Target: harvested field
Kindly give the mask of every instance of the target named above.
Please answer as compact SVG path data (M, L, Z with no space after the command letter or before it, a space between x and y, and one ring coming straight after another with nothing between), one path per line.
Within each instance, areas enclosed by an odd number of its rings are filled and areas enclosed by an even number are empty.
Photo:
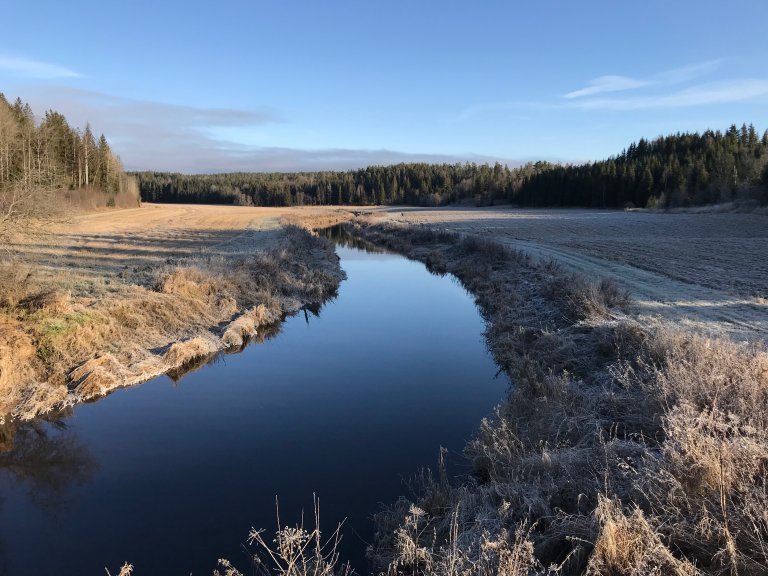
M303 208L264 208L200 205L162 205L144 204L141 208L93 213L75 217L68 222L55 226L49 235L28 240L21 239L11 247L22 261L35 267L35 275L41 282L45 276L60 283L69 280L70 289L91 288L82 285L115 277L127 282L146 280L146 270L170 260L202 255L248 253L256 249L268 249L276 245L282 220L289 215L293 222L309 221L308 227L314 227L314 221L327 219L331 225L348 213L342 210Z
M413 481L414 496L401 499L375 516L377 532L368 554L377 573L398 576L472 574L625 574L630 576L650 574L766 574L768 529L766 490L768 379L765 342L749 343L699 336L670 323L631 318L628 297L614 282L575 275L564 265L538 259L476 236L388 223L354 228L359 236L424 262L434 272L454 274L475 298L488 324L486 336L491 353L513 382L509 395L464 449L473 471L457 483L451 481L441 459L437 475L426 470Z
M712 334L726 333L737 339L765 338L768 333L768 230L768 219L765 215L730 212L722 213L666 213L637 211L627 212L569 209L512 209L508 207L484 208L393 208L374 211L368 218L374 221L391 221L422 225L476 235L495 240L538 258L554 259L569 269L589 277L610 277L621 283L632 295L636 312L670 319L683 326Z
M49 232L17 240L0 270L0 414L28 418L104 394L117 387L141 382L170 370L177 371L224 348L240 346L266 326L306 304L320 302L333 293L342 276L332 244L286 222L287 213L293 223L333 223L351 216L346 210L270 209L219 206L147 205L143 208L87 214L53 226Z

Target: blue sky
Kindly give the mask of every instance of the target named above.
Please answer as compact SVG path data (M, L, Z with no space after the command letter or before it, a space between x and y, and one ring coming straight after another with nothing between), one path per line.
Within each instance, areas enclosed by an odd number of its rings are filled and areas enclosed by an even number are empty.
M63 112L71 122L105 134L128 168L184 171L340 169L402 161L500 161L513 164L532 159L575 161L598 159L617 153L633 140L679 131L725 129L732 123L752 122L760 131L768 127L768 3L763 0L604 2L591 1L465 2L451 1L246 1L29 1L9 0L1 10L5 22L0 40L0 92L29 101L39 115L50 108Z

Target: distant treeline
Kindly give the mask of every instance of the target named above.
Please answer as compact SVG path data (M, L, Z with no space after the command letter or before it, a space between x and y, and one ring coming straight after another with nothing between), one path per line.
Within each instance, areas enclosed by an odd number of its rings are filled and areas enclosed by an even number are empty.
M41 188L69 191L84 189L95 189L103 193L114 203L114 198L122 192L125 196L126 188L135 187L135 182L124 173L120 160L111 150L103 134L97 140L87 124L84 131L70 127L64 115L49 109L38 123L29 104L17 99L12 105L0 92L0 192L12 189L29 190Z
M483 204L510 202L525 206L571 206L604 207L648 206L671 207L730 201L742 194L768 202L768 130L760 137L752 125L739 128L733 125L725 132L686 133L633 143L619 155L606 160L580 165L566 165L538 162L511 169L500 164L401 164L341 172L261 173L234 173L199 175L153 172L136 172L142 199L153 202L206 203L269 206L347 204L355 205L394 204L433 206L468 201Z

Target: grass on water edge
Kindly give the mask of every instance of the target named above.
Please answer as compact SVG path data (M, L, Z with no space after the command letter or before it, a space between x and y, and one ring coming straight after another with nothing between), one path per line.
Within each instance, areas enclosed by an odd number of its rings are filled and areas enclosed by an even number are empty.
M240 347L263 327L279 321L284 314L294 312L305 304L321 302L334 294L343 276L332 243L298 226L288 225L283 229L283 239L278 247L246 254L214 254L174 261L152 271L146 284L123 285L96 298L74 297L55 286L34 284L34 269L13 262L0 269L0 406L0 415L12 418L30 419L107 393L117 387L138 383L171 370L177 370L226 348Z

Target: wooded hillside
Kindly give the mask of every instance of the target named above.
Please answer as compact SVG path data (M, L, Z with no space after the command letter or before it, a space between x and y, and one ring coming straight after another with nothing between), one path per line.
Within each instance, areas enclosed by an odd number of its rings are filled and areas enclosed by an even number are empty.
M154 172L136 172L143 200L155 202L217 203L268 206L348 204L358 205L397 204L434 206L464 201L486 204L505 201L525 206L572 206L603 207L648 206L673 207L731 201L739 197L750 197L766 203L768 148L768 130L761 137L752 125L738 128L733 124L726 132L682 133L634 143L618 155L605 160L581 165L566 165L538 162L512 168L498 164L401 164L341 172L265 173L238 173L195 175Z

